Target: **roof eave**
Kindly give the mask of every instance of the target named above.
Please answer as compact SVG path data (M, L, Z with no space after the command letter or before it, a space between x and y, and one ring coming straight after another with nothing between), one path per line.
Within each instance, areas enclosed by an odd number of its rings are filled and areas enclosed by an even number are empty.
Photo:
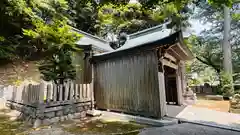
M180 35L179 33L179 42L185 51L186 51L187 55L186 60L191 60L195 58L192 52L191 51L184 42L183 39L182 31L179 31Z

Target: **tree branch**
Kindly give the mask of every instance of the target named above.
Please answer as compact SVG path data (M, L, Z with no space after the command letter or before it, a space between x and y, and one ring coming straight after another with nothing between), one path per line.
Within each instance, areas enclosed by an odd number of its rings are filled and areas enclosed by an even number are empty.
M205 64L212 67L215 71L216 70L217 73L220 73L221 70L220 69L217 65L213 64L212 62L208 60L206 61L197 56L196 55L196 59Z

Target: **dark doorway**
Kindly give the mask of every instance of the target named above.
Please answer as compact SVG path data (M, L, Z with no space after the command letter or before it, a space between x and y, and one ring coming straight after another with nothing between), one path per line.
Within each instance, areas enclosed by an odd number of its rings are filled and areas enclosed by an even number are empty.
M176 105L178 104L177 87L176 74L176 70L173 68L166 66L164 66L164 71L165 83L166 99L167 104L171 104Z

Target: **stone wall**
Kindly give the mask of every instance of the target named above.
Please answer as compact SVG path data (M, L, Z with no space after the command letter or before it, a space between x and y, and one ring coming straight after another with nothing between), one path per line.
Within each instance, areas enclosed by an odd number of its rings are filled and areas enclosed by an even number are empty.
M22 83L24 81L28 81L32 83L35 82L39 82L40 80L40 76L41 76L37 66L37 62L32 62L34 61L29 62L25 61L19 61L17 62L13 62L5 65L1 65L0 68L0 85L5 85L3 86L10 85L14 85Z
M41 125L49 125L53 123L61 122L66 120L77 119L81 119L86 117L86 115L87 111L91 109L91 103L90 101L88 102L81 102L69 104L60 105L55 107L56 106L50 107L52 106L46 106L45 103L41 104L42 105L30 106L23 105L16 103L7 103L10 109L11 108L12 110L16 110L22 113L21 117L18 118L22 118L20 119L27 121L29 125L31 125L35 128L39 127ZM43 107L45 106L45 109L43 110L40 109Z
M230 101L230 112L235 113L236 113L240 114L240 94L235 94L231 100Z

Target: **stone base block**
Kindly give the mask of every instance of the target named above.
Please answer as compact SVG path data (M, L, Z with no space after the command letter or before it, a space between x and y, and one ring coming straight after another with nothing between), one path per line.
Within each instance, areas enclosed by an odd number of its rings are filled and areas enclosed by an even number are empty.
M88 115L93 117L100 116L102 115L101 111L95 110L88 110L87 112L87 116Z
M224 99L222 95L206 95L206 99L208 100L212 100L223 101Z

